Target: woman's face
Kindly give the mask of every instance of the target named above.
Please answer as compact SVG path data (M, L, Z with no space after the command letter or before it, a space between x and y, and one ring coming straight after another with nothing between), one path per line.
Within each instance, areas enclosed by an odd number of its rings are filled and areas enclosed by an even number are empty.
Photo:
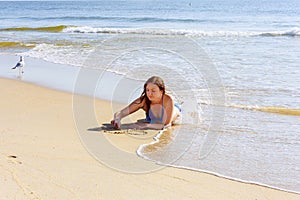
M157 85L152 83L148 83L146 87L146 94L150 101L160 101L163 93L162 89L161 91L160 89Z

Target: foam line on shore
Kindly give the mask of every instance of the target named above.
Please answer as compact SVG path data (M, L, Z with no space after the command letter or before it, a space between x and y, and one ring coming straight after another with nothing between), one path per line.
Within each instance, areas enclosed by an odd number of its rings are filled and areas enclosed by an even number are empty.
M112 72L93 69L84 68L63 64L58 64L50 62L37 58L25 57L25 62L24 73L21 80L18 76L18 72L11 69L19 59L19 56L15 55L0 55L0 77L17 80L20 80L31 83L62 91L84 95L88 95L101 99L113 101L117 101L121 103L128 103L128 95L124 92L116 96L115 91L117 89L123 85L129 85L132 87L137 87L140 83L137 81L124 78L124 76ZM81 79L84 73L88 76L83 78L87 80L86 83L90 82L88 74L98 76L98 79L93 83L92 87L96 87L92 94L86 90L76 90L76 83L77 85L79 80L79 76ZM82 85L85 87L89 87L89 85ZM125 83L120 85L120 82ZM84 82L80 84L85 84Z

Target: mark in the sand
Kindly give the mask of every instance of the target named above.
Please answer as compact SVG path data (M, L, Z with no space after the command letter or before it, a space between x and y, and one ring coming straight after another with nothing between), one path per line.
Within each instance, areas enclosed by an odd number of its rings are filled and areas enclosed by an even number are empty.
M13 155L10 155L6 157L10 158L17 158L17 156Z
M18 164L22 164L22 162L15 159L17 159L17 156L13 155L9 155L7 156L9 159L8 163L9 161L9 163Z
M123 134L138 135L146 135L147 133L146 131L134 129L125 129L123 130L115 130L111 131L107 130L104 130L104 132L114 134Z
M115 127L110 124L102 124L102 126L100 127L93 128L89 128L88 131L103 131L104 133L117 134L122 134L139 135L146 135L147 133L148 132L144 130L132 129L116 129Z

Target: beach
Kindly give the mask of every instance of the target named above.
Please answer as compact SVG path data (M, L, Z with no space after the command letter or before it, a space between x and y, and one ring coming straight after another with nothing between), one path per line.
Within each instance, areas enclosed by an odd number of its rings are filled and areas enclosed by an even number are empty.
M132 1L0 1L0 87L1 91L0 142L0 199L129 199L168 199L299 199L300 190L300 125L299 121L300 113L300 23L300 0L283 1L271 0L266 1L208 0L186 2L177 0L151 1L146 0ZM159 76L164 80L166 91L181 108L180 124L160 131L134 129L132 123L145 119L145 113L140 111L123 119L121 130L115 130L109 122L115 113L141 95L145 81L152 76ZM24 73L13 68L22 57L25 63Z
M73 94L35 85L18 80L1 79L0 84L1 95L0 136L0 150L1 154L0 161L0 199L129 199L250 199L300 199L299 195L252 184L243 183L195 171L169 167L163 167L153 172L136 174L123 172L113 169L96 160L86 149L82 143L76 129L73 116L72 105ZM153 139L143 140L134 140L126 134L115 134L109 132L93 131L97 134L104 134L106 138L123 151L129 152L141 160L136 154L136 150L141 143L149 142ZM100 113L96 114L100 120L99 125L108 123L112 117L110 102L97 99L95 105L102 108ZM135 115L139 118L140 114Z

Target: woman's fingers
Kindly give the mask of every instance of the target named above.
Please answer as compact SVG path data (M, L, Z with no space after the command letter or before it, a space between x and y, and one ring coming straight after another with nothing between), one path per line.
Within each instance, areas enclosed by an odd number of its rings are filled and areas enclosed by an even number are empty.
M121 124L119 120L116 120L115 123L115 127L119 129L120 129Z
M110 124L111 122L111 126L112 125L116 128L120 129L118 128L120 127L118 123L117 124L115 120L111 120Z
M121 124L119 120L111 120L111 122L110 122L115 128L120 129Z
M115 126L115 121L113 120L111 120L110 124L111 122L111 125Z

